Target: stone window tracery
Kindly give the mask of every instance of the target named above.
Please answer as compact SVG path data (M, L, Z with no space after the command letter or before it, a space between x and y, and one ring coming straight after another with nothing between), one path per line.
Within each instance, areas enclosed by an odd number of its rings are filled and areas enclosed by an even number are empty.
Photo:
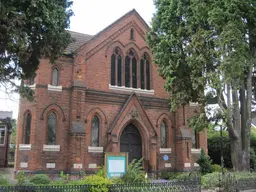
M123 57L120 48L116 47L113 52L110 59L111 66L111 70L110 85L113 86L121 87L123 86L128 88L141 89L147 91L147 90L151 90L150 73L151 70L150 65L150 59L148 53L145 52L139 60L138 56L134 49L129 49L125 57Z
M119 48L116 48L111 56L111 85L115 85L122 86L122 59L121 52Z

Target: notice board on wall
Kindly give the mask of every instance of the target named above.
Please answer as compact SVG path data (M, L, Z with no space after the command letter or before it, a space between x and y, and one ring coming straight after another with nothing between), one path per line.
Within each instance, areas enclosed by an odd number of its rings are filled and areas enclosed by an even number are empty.
M128 168L128 153L120 153L108 152L106 153L105 154L105 171L107 175L108 178L119 177L120 177L126 173Z

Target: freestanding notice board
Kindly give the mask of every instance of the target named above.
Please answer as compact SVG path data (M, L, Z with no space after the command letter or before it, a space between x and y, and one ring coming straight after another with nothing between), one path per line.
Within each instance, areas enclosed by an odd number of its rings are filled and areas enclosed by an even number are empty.
M108 178L119 177L120 177L126 173L128 168L128 153L120 153L108 152L106 153L105 154L105 171L106 173Z

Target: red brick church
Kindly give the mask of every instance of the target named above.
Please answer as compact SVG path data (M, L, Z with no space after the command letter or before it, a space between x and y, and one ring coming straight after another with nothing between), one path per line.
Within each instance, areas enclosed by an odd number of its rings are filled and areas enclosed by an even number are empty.
M144 157L143 166L147 172L164 170L175 171L193 170L198 166L195 162L201 148L207 149L206 131L195 134L188 126L187 119L197 112L198 106L192 104L179 108L174 112L170 112L170 107L168 103L168 95L164 88L165 81L158 75L157 67L153 62L152 54L146 42L146 35L149 27L136 10L132 10L98 33L93 36L70 31L71 35L75 41L68 46L65 52L54 64L50 64L48 59L42 59L36 77L24 82L35 91L35 102L30 102L21 98L19 111L15 171L23 170L30 172L46 171L50 172L60 171L75 172L81 169L90 172L94 171L104 164L104 152L129 152L129 161Z

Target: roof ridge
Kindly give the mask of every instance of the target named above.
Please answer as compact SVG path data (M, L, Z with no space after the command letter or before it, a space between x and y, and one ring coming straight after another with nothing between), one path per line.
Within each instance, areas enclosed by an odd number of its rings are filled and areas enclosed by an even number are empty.
M94 35L87 34L83 33L70 30L66 30L69 32L75 33L83 35L94 36Z
M148 29L149 28L148 24L145 21L136 10L134 7L133 9L128 12L122 16L120 17L109 25L97 33L88 41L76 49L77 50L81 47L88 43L92 41L100 35L105 31L109 29L117 23L119 22L133 13L135 13L139 18L145 25Z

